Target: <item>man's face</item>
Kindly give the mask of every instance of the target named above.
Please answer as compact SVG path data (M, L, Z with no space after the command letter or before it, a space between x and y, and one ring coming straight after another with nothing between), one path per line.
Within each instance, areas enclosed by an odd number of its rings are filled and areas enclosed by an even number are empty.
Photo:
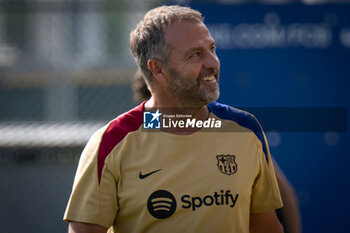
M169 76L168 89L172 92L173 98L177 98L183 106L191 106L193 107L202 106L216 100L219 95L219 88L218 84L220 64L218 57L216 55L214 41L204 24L190 21L183 21L171 24L165 31L165 39L168 46L170 46L170 52L167 64L168 78Z

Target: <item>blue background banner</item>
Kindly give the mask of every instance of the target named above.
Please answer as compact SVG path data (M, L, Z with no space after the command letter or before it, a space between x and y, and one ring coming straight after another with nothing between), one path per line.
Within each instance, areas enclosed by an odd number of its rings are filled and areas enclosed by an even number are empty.
M255 108L282 108L298 107L314 108L335 107L346 108L345 122L349 122L350 88L350 71L349 67L350 53L350 4L304 5L300 4L272 5L249 4L242 5L193 4L190 6L199 10L205 17L205 21L217 44L217 53L221 61L221 71L220 80L221 96L219 101L236 107ZM267 132L271 152L284 172L295 188L299 199L303 224L303 232L345 232L348 227L347 220L350 206L347 200L350 195L348 165L350 161L349 131L347 123L345 132L326 131L322 132L281 132L277 131ZM321 116L324 125L332 124L338 120L336 116L328 118ZM289 118L278 120L288 125ZM262 117L262 127L266 120Z

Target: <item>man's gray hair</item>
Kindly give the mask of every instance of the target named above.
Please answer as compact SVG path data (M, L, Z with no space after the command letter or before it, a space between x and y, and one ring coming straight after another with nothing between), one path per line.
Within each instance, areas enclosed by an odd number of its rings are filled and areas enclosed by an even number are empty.
M147 12L142 20L138 24L135 30L132 31L130 35L130 46L137 64L144 75L147 83L151 83L152 78L152 74L147 65L148 59L156 59L162 62L167 62L167 58L170 52L170 48L165 42L164 31L168 25L174 22L178 22L182 20L188 20L198 22L203 22L204 20L200 12L187 7L174 5L172 6L164 6L158 7Z

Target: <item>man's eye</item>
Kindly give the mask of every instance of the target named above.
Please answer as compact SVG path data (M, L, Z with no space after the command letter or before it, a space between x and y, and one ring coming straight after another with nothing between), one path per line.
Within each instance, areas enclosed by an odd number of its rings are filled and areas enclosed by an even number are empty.
M190 58L199 56L200 54L200 52L197 52L193 53L190 57Z
M211 51L216 52L216 46L212 46L214 47L211 47Z

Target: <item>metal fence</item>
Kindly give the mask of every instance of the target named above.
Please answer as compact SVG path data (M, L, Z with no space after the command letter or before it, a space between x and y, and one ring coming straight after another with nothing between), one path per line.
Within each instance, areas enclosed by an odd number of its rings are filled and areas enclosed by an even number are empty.
M131 83L136 67L128 45L129 33L144 12L156 3L152 0L144 1L109 0L77 1L50 0L42 1L33 0L13 1L0 1L0 185L0 232L6 233L35 232L66 232L67 224L62 219L69 196L79 156L85 144L93 132L121 113L129 109L136 104L132 96Z

